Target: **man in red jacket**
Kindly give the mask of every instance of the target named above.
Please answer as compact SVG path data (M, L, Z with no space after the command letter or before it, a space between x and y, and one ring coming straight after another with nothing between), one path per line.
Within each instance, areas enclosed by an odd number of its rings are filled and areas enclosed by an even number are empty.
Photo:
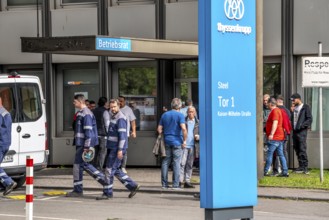
M276 101L273 97L270 101L269 104L271 111L268 117L266 124L266 134L268 139L267 146L268 144L268 149L265 167L264 168L264 175L269 177L270 173L269 172L273 157L273 154L276 150L277 155L279 156L282 167L282 173L279 177L289 177L288 170L285 158L283 154L283 143L285 139L285 136L283 126L283 119L281 111L278 107L277 109L277 103Z
M290 111L284 106L284 98L282 95L278 95L277 98L277 107L281 110L283 121L283 126L285 135L285 139L283 143L283 153L285 157L287 165L289 168L288 157L288 149L287 142L289 139L290 134L292 130L292 127L290 119L291 115ZM280 165L278 156L274 152L273 161L273 175L276 176L279 174L279 169Z

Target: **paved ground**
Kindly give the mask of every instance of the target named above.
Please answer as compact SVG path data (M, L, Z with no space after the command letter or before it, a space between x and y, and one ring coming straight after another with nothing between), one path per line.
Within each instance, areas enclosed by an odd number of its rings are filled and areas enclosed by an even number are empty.
M152 219L164 220L169 219L190 220L205 219L205 210L201 208L199 200L192 197L192 195L199 192L199 185L195 184L195 189L184 189L179 191L169 190L162 190L160 183L160 168L128 168L128 174L142 186L141 191L132 199L127 198L129 193L118 180L114 184L114 199L103 201L94 200L102 193L102 186L95 181L87 174L84 175L84 197L80 198L69 198L65 197L65 193L72 190L72 168L49 168L34 174L34 219L59 220L83 220L87 219L100 220L145 220ZM320 220L329 219L328 203L329 201L329 191L321 190L304 190L283 188L259 187L258 192L259 198L257 204L253 209L254 219L261 220L310 220L308 219ZM17 220L25 218L25 188L20 188L11 193L8 197L0 196L0 203L3 204L0 208L0 219Z
M159 193L191 195L198 193L200 189L199 185L196 184L194 189L184 189L180 191L164 190L161 188L160 177L160 168L128 168L128 175L141 185L141 191L148 193ZM271 198L314 201L322 201L329 202L329 191L323 190L316 190L300 189L288 188L266 187L258 187L258 196L261 198ZM72 168L49 168L35 173L34 186L36 188L62 189L68 191L72 189ZM97 190L101 191L103 187L88 175L88 174L84 174L84 186L86 190ZM120 182L115 181L114 186L114 191L121 191L126 190ZM169 180L172 175L169 172Z

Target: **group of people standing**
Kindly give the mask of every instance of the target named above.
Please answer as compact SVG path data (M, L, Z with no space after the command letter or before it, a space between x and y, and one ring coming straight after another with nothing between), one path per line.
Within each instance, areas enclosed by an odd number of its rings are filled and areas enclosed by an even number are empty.
M114 176L130 191L129 198L131 198L136 194L140 187L140 185L133 181L122 168L126 163L124 158L127 158L128 138L130 134L130 125L132 128L131 136L136 138L136 127L134 123L135 117L129 107L125 108L125 98L121 96L117 99L111 99L109 102L109 111L105 106L107 102L106 97L100 97L98 104L99 106L92 111L86 105L86 99L83 94L76 94L73 103L78 110L75 116L74 127L74 143L76 147L76 152L73 167L73 191L66 194L67 197L79 197L83 196L83 172L84 170L103 186L103 193L100 197L96 197L96 200L105 200L113 197L113 186ZM91 147L95 147L95 153L96 157L93 163L85 162L82 157L84 153L88 153ZM105 163L105 171L102 171Z
M172 166L173 173L172 190L178 190L182 187L187 188L194 188L191 181L194 160L197 155L199 143L199 121L196 115L196 110L192 103L186 107L186 113L182 110L182 101L178 98L174 98L171 103L171 110L165 112L162 115L157 129L158 133L163 135L165 146L165 152L166 156L163 158L161 168L161 183L163 189L169 189L168 176L168 171L171 164ZM184 112L186 116L185 118Z
M263 115L265 136L264 143L267 149L267 154L265 159L264 175L267 176L289 177L288 168L288 142L291 132L292 132L293 147L296 153L298 159L299 167L292 172L299 173L309 174L308 167L307 146L306 142L308 129L310 129L312 121L312 116L310 107L302 102L300 94L296 93L290 96L291 106L290 110L283 105L284 97L280 95L276 97L271 97L267 94L264 95L263 104ZM276 158L279 157L282 172L279 175L279 164ZM269 171L272 165L272 173Z

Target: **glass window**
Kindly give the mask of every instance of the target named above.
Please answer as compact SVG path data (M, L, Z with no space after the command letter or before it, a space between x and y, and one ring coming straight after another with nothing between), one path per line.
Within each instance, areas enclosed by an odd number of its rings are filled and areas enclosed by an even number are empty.
M157 114L156 110L157 104L156 69L156 67L129 67L125 68L119 68L119 95L126 97L126 104L130 106L133 110L137 119L136 122L136 126L141 130L155 130L157 125L156 118Z
M176 78L182 78L180 79L187 78L198 78L198 61L181 61L176 63L177 69L176 74Z
M181 99L183 103L181 104L185 105L185 102L188 98L189 100L188 96L189 92L188 94L188 83L186 82L179 82L177 83L176 84L176 88L175 88L177 96Z
M74 95L79 94L84 94L87 99L97 101L99 98L99 74L98 69L73 69L69 70L63 70L64 75L63 76L63 131L72 131L73 129L72 127L73 117L77 109L75 109L72 103L73 101Z
M308 104L311 108L313 119L311 130L314 131L319 131L319 113L320 115L319 106L319 88L306 88L305 91L305 96L304 103ZM322 107L323 127L323 131L329 131L329 107L328 109L329 103L329 88L323 88L322 91Z
M39 91L39 88L37 84L20 84L19 88L19 92L21 99L23 120L21 121L34 121L38 119L42 114L41 99Z
M17 120L16 113L16 109L17 109L15 100L14 95L14 85L12 84L0 84L0 94L4 108L11 114L13 122L16 122Z
M128 5L135 4L154 4L155 2L155 0L112 0L111 3L112 5L116 4L114 5L125 5L130 4Z
M62 4L78 3L96 3L99 1L97 0L62 0Z
M10 6L20 6L35 5L37 4L37 0L7 0L7 5ZM41 5L43 0L38 0L38 4Z
M263 79L263 94L267 94L276 96L277 95L281 94L281 64L273 63L266 63L264 64Z
M176 75L175 82L175 96L181 98L184 107L186 101L190 98L193 102L193 106L198 107L198 101L199 97L198 92L198 61L191 60L193 61L177 61L175 64L176 70L175 77Z
M0 96L2 97L3 105L7 111L11 113L12 118L13 122L23 122L36 121L42 114L42 108L40 94L38 85L33 83L21 83L13 84L15 83L9 84L0 84ZM19 98L15 95L19 95ZM18 111L19 108L22 111ZM16 94L15 89L17 92Z

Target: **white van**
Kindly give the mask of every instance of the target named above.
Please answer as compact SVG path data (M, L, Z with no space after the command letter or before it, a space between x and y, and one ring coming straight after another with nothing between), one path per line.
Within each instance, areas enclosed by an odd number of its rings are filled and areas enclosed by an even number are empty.
M11 176L17 183L17 187L21 186L25 183L26 161L26 156L30 156L33 160L34 164L34 170L37 171L47 167L48 155L49 153L47 141L47 127L45 107L45 100L43 96L41 84L39 78L35 76L31 76L19 75L14 72L9 75L3 74L0 75L0 95L2 99L3 105L7 111L11 114L12 120L12 140L11 145L1 165L9 176Z

